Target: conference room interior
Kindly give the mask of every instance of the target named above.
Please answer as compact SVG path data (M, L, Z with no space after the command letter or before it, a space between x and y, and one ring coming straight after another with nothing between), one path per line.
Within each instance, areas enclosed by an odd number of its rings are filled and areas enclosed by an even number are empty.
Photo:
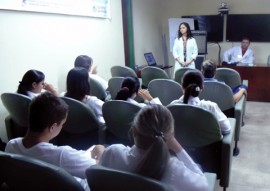
M1 60L0 93L9 92L15 92L22 76L28 69L36 69L44 72L46 81L54 85L60 93L66 90L66 75L73 66L75 58L79 55L83 54L91 56L98 67L98 74L105 79L109 80L111 76L110 69L114 65L130 66L147 64L143 54L149 51L153 53L158 64L173 64L174 60L170 50L169 39L168 18L180 18L185 15L219 15L220 2L226 2L229 9L229 14L269 14L270 1L259 2L251 0L226 0L222 1L210 0L199 1L193 0L111 0L111 18L107 19L102 18L33 12L28 12L0 9L0 56ZM228 187L229 191L251 190L255 189L264 191L269 190L269 167L262 172L262 168L250 168L244 160L252 159L254 163L267 162L266 157L261 161L259 152L253 156L246 144L257 144L261 136L254 136L250 139L251 134L260 129L260 125L264 126L264 140L266 141L269 134L264 120L255 118L252 110L256 108L255 117L267 118L261 111L267 112L268 101L262 100L248 100L244 128L239 145L241 149L240 155L233 158L233 169L231 177L232 187ZM270 46L269 42L251 42L250 47L254 52L255 59L254 61L255 67L267 67L267 62ZM223 41L218 43L211 42L207 44L207 53L204 58L219 60L225 50L236 45L240 45L240 42L226 42L225 35ZM9 114L0 102L0 138L8 142L5 127L5 117ZM132 32L128 34L133 37L131 48L127 48L128 38L124 37L125 27L123 23L128 17L131 13ZM261 144L260 152L267 153L269 143ZM245 180L242 176L238 181L236 175L250 177ZM131 6L131 11L127 13L127 6ZM216 190L221 190L217 183ZM252 74L252 66L248 71ZM258 86L264 86L264 84L254 84ZM262 182L258 177L264 177ZM251 151L256 153L256 148ZM252 178L254 172L254 180Z

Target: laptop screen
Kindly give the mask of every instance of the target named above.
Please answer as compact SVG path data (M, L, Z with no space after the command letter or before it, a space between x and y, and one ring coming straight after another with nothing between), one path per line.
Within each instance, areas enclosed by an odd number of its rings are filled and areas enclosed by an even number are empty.
M144 55L148 65L150 66L154 66L157 65L157 64L152 53L151 52L149 53L145 53Z

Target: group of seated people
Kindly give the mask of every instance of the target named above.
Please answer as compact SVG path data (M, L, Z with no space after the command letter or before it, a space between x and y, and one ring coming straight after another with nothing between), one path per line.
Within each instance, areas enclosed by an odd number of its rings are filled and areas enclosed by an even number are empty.
M79 180L87 191L89 188L85 179L85 170L92 165L97 164L116 169L137 173L141 175L155 179L168 184L175 190L193 190L204 191L208 190L208 184L205 176L199 166L190 157L174 137L174 120L169 110L164 106L162 106L158 98L153 98L148 91L144 89L140 89L140 84L138 79L134 77L126 77L123 82L120 90L114 99L123 100L138 105L142 108L134 119L131 130L134 140L134 146L130 147L119 144L111 145L106 148L102 145L95 145L87 150L78 150L74 149L69 146L59 146L53 145L50 141L59 134L67 118L68 112L68 107L66 103L58 97L59 95L52 85L45 83L45 77L42 72L35 70L29 70L24 76L18 87L17 93L23 94L33 98L30 105L29 116L29 126L27 134L22 138L13 139L8 142L5 151L30 156L47 162L63 168L68 172ZM66 83L66 92L61 93L60 95L72 98L82 102L94 109L100 121L104 123L102 115L102 106L104 102L95 97L90 95L89 73L92 63L88 56L79 56L75 61L75 67L68 72ZM184 95L170 104L176 104L180 103L194 105L200 107L213 113L217 120L220 126L222 134L228 134L231 128L228 119L220 109L216 103L210 101L200 100L198 97L203 88L204 78L203 73L197 70L190 70L185 73L182 79L182 87ZM140 96L147 103L139 103L134 100L135 96ZM206 65L214 64L206 61ZM47 91L41 93L42 88Z

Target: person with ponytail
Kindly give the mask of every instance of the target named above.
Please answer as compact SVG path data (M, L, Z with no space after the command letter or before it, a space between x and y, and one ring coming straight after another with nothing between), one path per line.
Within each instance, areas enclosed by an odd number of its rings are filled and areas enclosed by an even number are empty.
M143 107L147 105L148 104L143 103L139 103L133 99L137 96L140 96L143 100L150 103L151 104L159 104L161 105L159 98L153 98L150 94L148 90L144 89L140 89L140 83L138 78L134 77L126 77L123 81L120 89L115 98L116 100L120 100L127 101L136 105L138 105L141 107Z
M229 121L226 116L220 109L216 103L209 101L204 100L200 100L199 97L198 97L203 88L203 83L204 79L202 74L200 71L196 70L190 70L185 73L182 79L182 87L184 94L179 100L175 100L170 104L177 104L182 103L197 106L209 111L214 114L214 115L217 119L222 132L222 134L228 134L230 131L231 127Z
M19 83L18 90L17 88L17 93L25 95L31 97L29 98L33 98L35 97L41 93L43 89L50 92L51 93L56 96L59 94L57 92L51 84L48 84L44 82L45 78L45 76L43 72L36 70L31 69L33 70L28 70L24 75L22 79Z
M141 109L136 116L133 122L131 130L133 135L135 145L130 148L120 144L115 144L106 148L100 160L100 164L107 167L139 174L146 177L158 180L171 186L174 191L182 190L183 191L204 191L208 190L208 184L205 176L197 165L190 157L175 138L174 135L174 121L171 113L165 106L159 105L149 105Z

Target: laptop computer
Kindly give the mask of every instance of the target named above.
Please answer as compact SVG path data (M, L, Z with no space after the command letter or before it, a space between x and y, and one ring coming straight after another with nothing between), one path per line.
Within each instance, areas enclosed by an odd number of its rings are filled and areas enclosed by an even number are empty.
M144 56L147 62L148 66L159 67L157 68L165 69L169 68L172 66L159 65L157 64L153 54L154 53L150 52L148 53L144 53Z

